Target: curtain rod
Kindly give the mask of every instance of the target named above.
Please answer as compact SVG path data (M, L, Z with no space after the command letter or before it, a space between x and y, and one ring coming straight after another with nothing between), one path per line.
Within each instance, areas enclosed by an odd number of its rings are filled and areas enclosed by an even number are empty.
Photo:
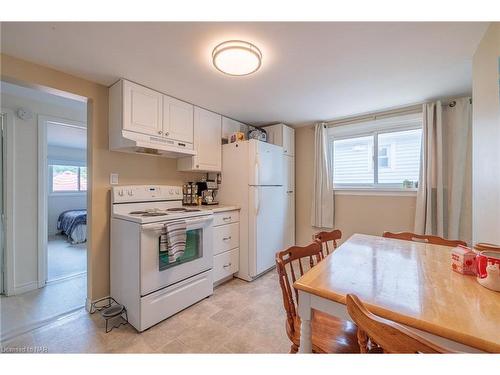
M389 117L392 117L396 115L412 114L422 112L422 106L428 102L420 103L405 107L397 108L390 110L381 111L362 115L355 116L342 118L336 120L332 120L324 122L324 127L329 127L341 125L346 125L352 123L367 121L372 121L378 119ZM447 106L452 107L456 106L456 100L444 99L444 102L448 101ZM471 105L472 103L472 98L468 98Z
M417 113L422 112L422 103L402 108L377 112L358 116L351 117L335 120L325 122L325 126L329 127L341 125L345 125L350 123L354 123L366 121L372 121L378 119L389 117L392 117L396 115L413 114Z

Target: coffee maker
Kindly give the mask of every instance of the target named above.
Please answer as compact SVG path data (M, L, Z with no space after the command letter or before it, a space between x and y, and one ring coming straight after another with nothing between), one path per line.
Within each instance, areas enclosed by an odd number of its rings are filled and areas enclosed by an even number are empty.
M208 181L197 182L198 196L202 196L202 205L218 205L216 198L218 191L218 186L216 181L212 181L208 180Z

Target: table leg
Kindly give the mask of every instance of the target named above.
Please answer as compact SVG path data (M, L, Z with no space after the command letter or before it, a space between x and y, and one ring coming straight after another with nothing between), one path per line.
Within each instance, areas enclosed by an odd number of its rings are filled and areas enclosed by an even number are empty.
M312 340L311 317L312 313L311 306L311 299L309 294L301 291L299 291L299 303L298 310L299 316L301 320L300 335L300 342L299 353L312 353Z

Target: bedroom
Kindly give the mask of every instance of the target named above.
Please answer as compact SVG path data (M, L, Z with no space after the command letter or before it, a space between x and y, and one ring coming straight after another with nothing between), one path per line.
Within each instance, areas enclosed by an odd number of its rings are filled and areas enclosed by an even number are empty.
M2 112L7 113L6 119L15 118L17 131L12 136L13 163L6 163L5 168L13 170L13 178L7 184L15 193L16 206L13 254L7 254L5 268L5 288L7 296L2 296L2 338L18 333L81 307L84 301L87 279L86 209L87 205L87 182L86 159L87 130L86 126L87 106L85 102L63 97L2 81ZM38 215L33 212L33 207L38 207Z

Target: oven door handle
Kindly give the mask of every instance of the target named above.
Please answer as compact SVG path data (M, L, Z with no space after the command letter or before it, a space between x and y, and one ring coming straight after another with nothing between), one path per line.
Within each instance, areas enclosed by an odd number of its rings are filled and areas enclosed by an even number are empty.
M186 222L187 227L201 223L207 222L213 220L213 215L209 215L202 218L189 219L185 220ZM164 224L146 224L141 226L141 231L149 231L160 232L163 230Z

